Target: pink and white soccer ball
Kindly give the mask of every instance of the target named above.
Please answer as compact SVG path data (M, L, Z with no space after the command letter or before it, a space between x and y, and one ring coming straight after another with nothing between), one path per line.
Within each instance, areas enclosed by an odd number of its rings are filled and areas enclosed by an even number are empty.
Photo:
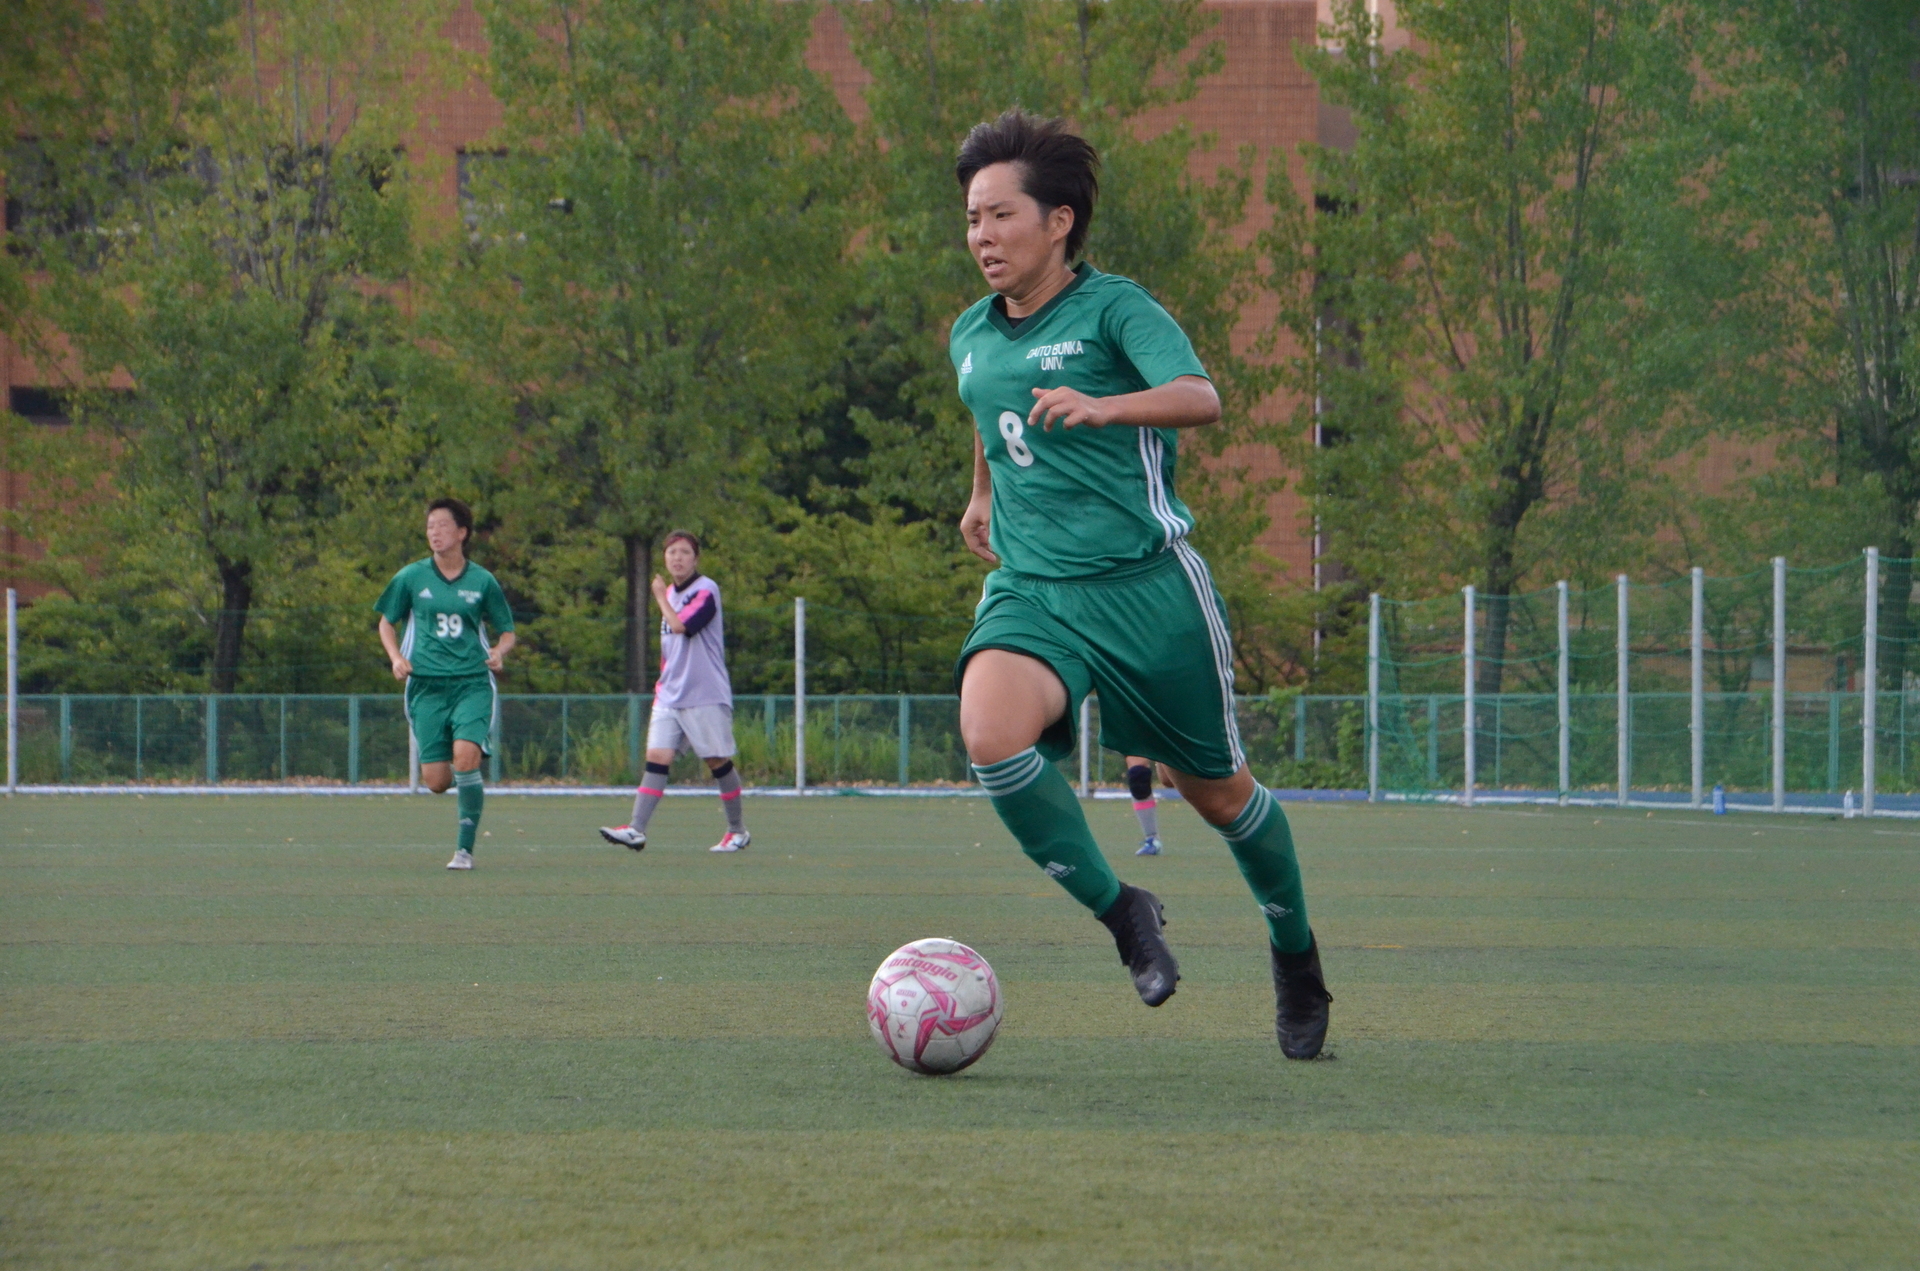
M1004 1001L993 969L976 951L956 941L926 937L903 946L884 959L872 978L866 1003L873 1039L896 1064L925 1075L945 1075L961 1071L984 1055L994 1040L1004 1012Z

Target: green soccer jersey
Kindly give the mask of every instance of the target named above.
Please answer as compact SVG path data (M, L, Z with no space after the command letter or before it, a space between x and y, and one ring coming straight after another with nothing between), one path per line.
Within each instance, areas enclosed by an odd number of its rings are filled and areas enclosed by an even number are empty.
M949 344L962 398L975 417L992 477L991 547L1008 569L1042 578L1086 577L1135 563L1165 550L1192 531L1193 515L1174 494L1177 432L1129 426L1029 429L1026 420L1035 400L1032 389L1067 386L1098 398L1138 392L1186 375L1207 375L1186 336L1170 315L1138 283L1080 264L1073 282L1015 329L993 297L980 300L955 322Z
M431 557L404 566L392 579L374 608L397 627L404 627L401 650L419 677L462 677L488 674L489 634L513 630L513 618L499 583L488 571L469 560L459 576L451 581L442 576Z

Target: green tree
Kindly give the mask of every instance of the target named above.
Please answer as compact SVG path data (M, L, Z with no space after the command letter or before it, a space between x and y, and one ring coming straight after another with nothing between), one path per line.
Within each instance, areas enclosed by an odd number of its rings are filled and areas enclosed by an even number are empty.
M465 213L472 231L449 272L436 326L498 403L494 443L473 448L499 474L491 503L524 567L526 589L561 627L587 640L595 626L580 620L617 603L624 619L623 675L628 691L644 691L653 677L649 583L665 533L678 526L724 534L729 525L762 523L773 513L758 480L806 414L832 392L824 383L842 337L832 324L851 227L845 115L804 59L812 8L773 0L494 0L481 6L491 50L489 80L505 111L500 155L464 158Z
M419 72L442 8L344 0L219 3L151 0L98 6L24 5L6 60L8 125L19 142L8 161L9 193L24 210L9 294L27 298L11 325L47 370L67 370L74 434L12 435L9 447L71 497L27 529L57 548L70 543L93 554L57 556L51 568L75 592L130 598L128 575L91 589L86 582L156 538L173 540L151 598L183 600L207 618L206 683L216 693L235 689L255 605L318 564L388 444L383 434L397 423L392 356L406 336L381 287L405 277L413 219L400 145L408 124L406 75Z
M1417 594L1443 582L1478 584L1488 607L1480 689L1500 691L1511 594L1550 566L1578 576L1647 548L1660 524L1661 465L1682 443L1672 417L1687 379L1658 337L1664 313L1645 306L1642 222L1659 225L1680 194L1678 156L1658 143L1694 88L1683 31L1641 0L1406 2L1399 11L1414 43L1390 54L1362 4L1340 5L1332 35L1340 50L1305 55L1328 100L1351 110L1359 138L1350 152L1309 149L1315 206L1309 208L1276 171L1268 196L1280 211L1266 242L1294 355L1285 363L1298 406L1296 436L1320 439L1298 450L1310 495L1338 562L1375 587Z
M1900 0L1727 0L1702 6L1703 74L1715 91L1706 97L1707 152L1700 215L1712 231L1712 246L1734 265L1722 329L1741 391L1721 404L1747 435L1779 442L1778 463L1733 494L1749 508L1736 521L1757 546L1783 551L1816 542L1835 554L1874 543L1891 558L1882 592L1883 684L1898 688L1911 665L1907 649L1915 634L1910 560L1920 551L1920 175L1920 19Z

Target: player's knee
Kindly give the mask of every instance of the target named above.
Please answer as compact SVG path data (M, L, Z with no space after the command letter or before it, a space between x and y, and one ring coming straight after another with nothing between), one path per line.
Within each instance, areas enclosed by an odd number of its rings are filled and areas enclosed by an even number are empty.
M664 766L670 766L675 758L675 753L672 749L648 749L645 753L645 761L650 764L656 764Z
M1152 768L1146 764L1137 764L1129 767L1126 772L1126 779L1130 794L1136 802L1146 800L1154 796Z
M1220 779L1199 778L1179 773L1171 773L1182 797L1203 820L1216 827L1223 827L1231 824L1245 808L1254 791L1255 783L1248 768L1243 767L1231 777Z
M423 774L423 783L430 792L437 794L446 792L452 785L451 771L444 771L438 774Z

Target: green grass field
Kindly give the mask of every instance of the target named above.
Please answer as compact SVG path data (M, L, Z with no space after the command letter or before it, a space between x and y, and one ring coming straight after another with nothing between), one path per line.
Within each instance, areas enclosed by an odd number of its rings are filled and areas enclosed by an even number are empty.
M1123 873L1164 897L1186 979L1164 1009L1140 1007L1101 928L1022 858L981 799L752 801L755 847L733 859L708 856L719 816L708 800L668 800L643 856L603 846L592 827L625 815L615 802L495 797L473 875L448 874L450 799L111 798L7 800L0 820L0 1263L26 1267L490 1267L1173 1268L1914 1267L1920 1252L1920 827L1791 818L1295 805L1293 816L1335 1003L1329 1060L1289 1064L1274 1046L1262 929L1224 847L1180 805L1165 808L1169 856L1137 862L1124 801L1090 811ZM918 1079L886 1063L865 1034L863 987L883 953L924 934L965 939L995 963L1010 1005L994 1052L957 1079Z

